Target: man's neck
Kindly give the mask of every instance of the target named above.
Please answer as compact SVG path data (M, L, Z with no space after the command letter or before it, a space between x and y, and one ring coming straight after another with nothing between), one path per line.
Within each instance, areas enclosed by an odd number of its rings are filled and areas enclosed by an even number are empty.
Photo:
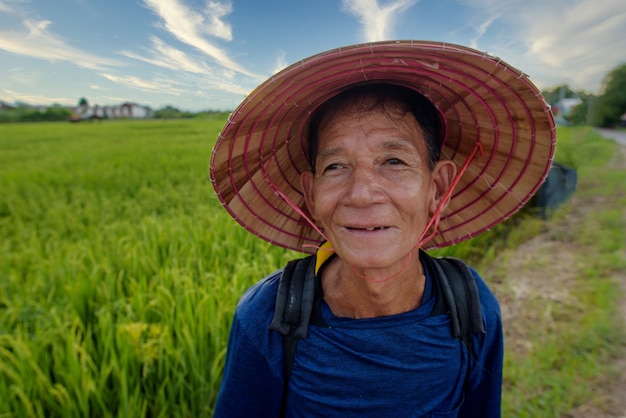
M324 299L336 316L360 319L394 315L412 310L420 306L425 288L425 277L421 263L417 257L409 263L401 273L389 280L378 282L363 277L350 266L343 263L339 257L335 257L323 270L321 280L324 293Z

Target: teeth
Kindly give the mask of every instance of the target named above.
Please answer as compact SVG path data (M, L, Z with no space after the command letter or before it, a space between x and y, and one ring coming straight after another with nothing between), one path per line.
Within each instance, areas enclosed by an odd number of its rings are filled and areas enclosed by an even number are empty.
M372 231L376 229L377 228L372 227L370 228L364 228L368 231Z

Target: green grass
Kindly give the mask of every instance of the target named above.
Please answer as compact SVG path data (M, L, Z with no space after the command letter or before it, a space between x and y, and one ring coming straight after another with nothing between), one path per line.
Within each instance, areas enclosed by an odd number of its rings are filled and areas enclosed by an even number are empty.
M216 200L208 176L210 150L223 121L173 121L165 122L121 122L72 125L62 124L0 125L0 416L195 416L210 413L219 382L230 321L239 296L253 282L284 263L291 256L260 241L236 225Z
M211 147L225 120L204 119L179 121L117 121L75 124L55 123L0 125L0 417L66 417L99 416L142 417L199 416L211 413L219 385L229 327L237 301L247 287L298 254L273 247L247 233L223 210L210 185L208 170ZM520 369L510 365L509 381L520 374L510 392L517 394L535 393L540 374L553 367L563 337L585 359L596 359L596 344L612 345L603 335L611 329L610 317L615 291L604 278L616 264L624 229L620 212L608 210L586 221L581 240L597 243L602 252L589 267L595 279L585 281L584 317L575 312L579 334L564 329L553 335L532 337L546 342L544 350L520 361ZM577 166L592 189L582 188L580 193L594 193L598 184L603 193L613 193L620 176L602 168L612 150L605 142L579 130L560 131L566 145L558 151ZM447 252L485 265L502 249L521 244L538 231L542 223L533 218L524 216ZM573 374L571 366L562 366L564 376L545 382L549 390L557 394L562 380ZM505 399L511 411L514 405L510 397Z
M626 204L626 187L623 169L611 168L609 164L612 157L621 155L616 144L604 139L588 128L580 129L564 128L559 131L557 158L562 157L560 161L577 168L579 176L577 195L582 199L589 198L600 199L604 202L597 211L585 213L580 223L556 238L574 245L578 276L566 283L571 300L567 301L542 299L525 306L525 310L544 316L543 320L529 325L525 336L530 352L522 354L507 351L505 366L505 387L503 403L503 417L556 417L563 416L579 405L589 403L607 407L605 396L594 391L599 387L610 387L613 374L612 363L617 356L622 355L626 342L622 317L618 310L621 292L616 274L625 270L626 229L623 208ZM565 210L552 222L559 223L558 217L567 214ZM524 322L523 317L513 321Z

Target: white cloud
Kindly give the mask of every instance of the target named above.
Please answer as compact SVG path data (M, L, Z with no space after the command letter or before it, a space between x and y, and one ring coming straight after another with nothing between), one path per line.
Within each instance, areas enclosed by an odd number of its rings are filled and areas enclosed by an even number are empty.
M478 41L483 37L489 28L500 16L499 14L494 14L489 16L481 23L480 23L476 29L476 34L474 38L470 42L469 46L475 49L479 49L478 45Z
M30 104L53 103L68 106L76 105L76 98L58 97L52 97L41 95L32 94L24 93L17 92L9 89L2 89L0 91L4 101L10 103L21 102Z
M192 96L202 97L205 91L222 91L232 95L240 95L245 96L250 91L232 82L227 74L217 74L213 76L198 75L190 73L174 74L170 77L159 77L149 80L132 75L119 75L108 73L102 73L99 75L112 82L128 88L146 92L162 94L186 98Z
M72 47L64 42L60 37L48 30L52 22L48 20L34 20L26 19L21 22L27 31L23 32L4 31L0 32L0 49L13 53L51 61L67 61L84 68L93 69L103 69L106 67L122 65L118 61L94 55Z
M382 6L378 4L378 0L342 0L342 8L349 13L356 17L362 25L362 29L365 40L369 42L389 39L393 38L393 24L400 14L415 4L419 0L397 0Z
M13 7L11 7L11 3L15 4L18 3L27 3L30 1L28 0L0 0L0 12L8 13L12 13L15 11Z
M549 2L544 0L511 0L504 2L497 0L462 0L483 16L486 12L499 15L496 21L504 26L507 31L500 31L498 39L485 36L481 38L481 43L486 44L488 39L492 39L489 50L529 73L540 88L547 88L564 83L569 83L572 88L598 93L602 78L616 66L624 61L624 41L626 37L626 9L623 0L553 0Z
M144 0L144 4L162 19L164 28L180 41L195 48L216 61L221 65L231 70L250 77L259 78L259 76L249 71L230 59L225 51L217 47L207 40L204 35L216 36L226 40L232 40L230 27L220 19L232 10L228 3L223 4L210 2L205 9L205 14L193 11L177 0Z
M288 64L285 51L280 51L279 55L277 56L272 74L274 74L282 70L288 66Z
M626 8L621 0L603 0L583 1L568 2L566 7L555 8L547 11L551 19L539 14L539 3L533 13L525 12L520 14L526 28L525 37L528 58L536 62L539 76L546 79L554 80L554 84L558 84L558 78L569 83L575 88L583 88L593 92L598 92L603 77L612 69L624 61L624 41L626 37Z
M38 84L45 74L35 70L21 67L18 67L8 70L5 74L10 81L11 85L15 86L17 85L26 87L30 87Z
M123 85L144 91L163 93L173 95L180 95L184 93L184 89L176 88L170 80L163 80L165 79L151 81L143 79L139 77L127 75L125 76L120 76L108 73L100 73L101 76L115 83Z
M206 74L210 72L209 68L205 63L195 61L184 52L166 44L156 36L151 37L152 47L149 58L130 51L122 51L122 55L135 59L149 63L153 65L177 71L185 71L193 73Z
M208 23L204 25L207 34L230 41L232 40L232 31L230 25L223 21L222 18L233 12L232 3L223 3L208 1L206 9Z
M168 83L173 84L175 83L188 90L183 94L192 94L202 89L209 89L239 94L247 94L249 90L238 85L234 81L236 73L228 68L222 68L218 70L209 67L206 63L194 60L184 52L168 45L155 36L151 38L153 46L149 52L149 56L142 56L129 51L122 51L123 55L163 68L174 71ZM135 87L141 87L140 83L125 82L125 84ZM118 78L114 80L114 76L110 75L109 80L118 82L124 79ZM182 94L182 90L176 89L175 94Z
M213 80L209 82L204 82L204 80L198 80L200 85L204 91L219 91L227 93L233 95L238 95L242 96L241 99L246 95L250 93L251 89L243 87L235 83L230 82L226 77L219 80Z

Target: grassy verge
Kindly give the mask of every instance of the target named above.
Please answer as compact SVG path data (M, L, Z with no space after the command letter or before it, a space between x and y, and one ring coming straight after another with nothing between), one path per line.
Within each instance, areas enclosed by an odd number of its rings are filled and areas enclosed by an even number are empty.
M615 377L611 367L615 357L622 354L626 342L623 319L619 312L620 294L619 280L624 281L626 230L623 208L626 203L626 190L624 182L624 169L610 165L611 158L621 158L621 153L616 144L605 140L589 129L562 129L559 133L559 151L557 159L578 169L579 181L576 201L585 208L574 207L566 208L544 226L544 231L557 243L552 249L568 252L567 256L548 255L545 262L557 264L538 271L554 273L533 282L539 291L523 302L522 317L510 320L517 334L511 339L526 346L524 350L508 349L505 366L505 386L503 415L509 417L562 416L581 404L592 404L597 401L607 403L603 397L594 400L596 388L609 386L611 377ZM556 284L542 288L541 281L558 280ZM545 294L546 288L556 290L558 297ZM576 215L576 222L565 222L564 217ZM530 270L539 261L535 258L526 267ZM508 283L509 292L518 283ZM505 294L505 299L515 298L510 294ZM526 230L523 223L518 231Z
M626 220L622 209L626 204L625 170L611 164L614 158L622 158L618 145L603 138L591 128L559 128L556 161L575 168L579 176L576 200L594 201L593 210L579 214L575 223L564 221L575 208L567 205L546 222L532 215L532 210L526 210L493 229L467 242L434 252L443 255L453 255L468 261L476 267L496 289L503 305L523 304L518 313L505 327L507 337L504 374L503 417L562 416L581 404L607 402L602 396L596 394L597 387L609 386L616 373L611 367L614 359L623 353L626 341L623 322L619 310L621 292L617 276L626 269ZM568 252L568 257L558 257L553 253L521 263L513 263L517 248L541 233L551 235L551 240L560 243L550 250ZM554 273L527 284L537 288L520 297L521 284L510 277L510 264L529 273L525 275ZM563 286L567 288L556 292L541 285L541 281L562 280L551 287ZM569 269L566 280L558 279L559 269ZM536 264L553 264L548 269Z

